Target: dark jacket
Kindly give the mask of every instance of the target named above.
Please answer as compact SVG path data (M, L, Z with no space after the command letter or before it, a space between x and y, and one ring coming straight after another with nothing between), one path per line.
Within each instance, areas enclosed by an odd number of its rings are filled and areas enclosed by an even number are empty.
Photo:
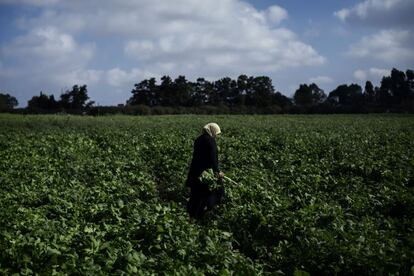
M187 182L187 186L191 187L193 182L195 182L197 178L201 175L203 171L211 168L215 172L219 172L218 161L218 157L217 146L214 138L206 133L204 133L197 138L194 143L193 156L188 176Z

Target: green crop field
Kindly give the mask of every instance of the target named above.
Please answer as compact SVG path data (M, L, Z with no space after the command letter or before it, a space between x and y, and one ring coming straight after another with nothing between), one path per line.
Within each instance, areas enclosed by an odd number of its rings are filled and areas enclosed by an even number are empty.
M22 275L41 274L104 275L108 274L245 275L266 274L279 275L349 275L409 275L414 269L414 115L244 116L173 116L136 117L118 116L101 117L0 115L0 276L18 273ZM221 170L240 185L225 182L226 196L224 203L200 221L190 220L184 206L189 195L184 184L192 154L192 145L202 126L209 122L218 122L224 134L217 140Z

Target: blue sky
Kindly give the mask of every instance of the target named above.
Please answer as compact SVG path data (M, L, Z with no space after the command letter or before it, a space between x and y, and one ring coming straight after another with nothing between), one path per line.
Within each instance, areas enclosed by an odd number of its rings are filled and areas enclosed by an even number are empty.
M183 73L191 81L200 76L212 80L227 76L234 78L241 74L271 76L275 89L290 97L301 83L315 82L327 93L342 83L358 83L362 85L369 79L378 85L382 75L387 75L393 67L403 70L414 69L414 16L414 0L331 0L309 1L287 0L208 0L125 0L121 1L99 0L82 1L78 0L0 0L0 93L9 93L17 98L20 106L26 106L29 99L41 91L58 96L75 84L87 84L90 97L98 104L105 105L123 103L130 97L133 84L147 78L168 75L174 78Z

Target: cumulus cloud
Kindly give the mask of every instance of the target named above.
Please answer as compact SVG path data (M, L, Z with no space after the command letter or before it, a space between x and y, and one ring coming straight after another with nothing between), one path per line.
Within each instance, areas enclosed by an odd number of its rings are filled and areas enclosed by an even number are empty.
M155 77L160 77L155 74L152 74L148 72L142 70L138 68L133 68L129 71L120 69L121 68L116 67L116 68L111 69L106 72L106 78L109 85L116 87L126 87L124 86L132 87L132 86L137 80L146 78Z
M358 42L351 44L347 53L350 56L360 58L366 58L389 64L394 66L399 63L410 63L414 62L414 50L411 48L414 41L414 34L411 27L414 26L414 18L412 15L414 12L414 1L410 0L365 0L351 7L347 8L335 12L335 16L341 20L355 26L365 26L374 27L378 30L370 35L363 36ZM355 76L357 79L363 77L362 73Z
M327 76L318 76L316 77L310 78L309 81L311 82L319 85L319 84L323 85L324 84L329 84L333 83L334 80L331 78Z
M272 72L284 67L293 67L303 65L314 65L323 64L325 59L317 54L312 47L299 41L294 33L286 29L280 28L273 30L260 30L246 34L242 37L232 34L231 38L226 36L220 37L210 33L194 33L190 35L177 33L175 35L147 40L132 40L126 43L124 51L128 56L142 62L147 62L152 71L159 71L166 68L165 64L173 64L170 70L178 70L182 73L190 74L196 71L201 75L210 75L216 72L217 77L223 74L236 74L244 72L252 74L266 72ZM260 32L268 32L266 35Z
M44 59L49 62L56 62L63 59L66 59L70 54L72 59L75 55L80 59L90 59L93 55L93 50L94 48L92 44L82 46L77 44L70 34L63 33L51 26L45 26L47 27L33 29L25 35L17 37L10 43L8 45L4 46L2 50L4 55L17 57L21 59L34 58L39 58Z
M261 10L242 0L216 0L206 1L178 0L173 3L168 0L125 0L121 1L103 0L77 1L49 0L0 0L0 5L17 3L37 6L35 15L28 13L15 21L24 35L3 43L1 55L14 58L19 61L14 68L21 76L24 72L28 78L45 84L61 82L65 86L69 81L78 82L105 83L116 88L131 89L131 85L143 78L168 74L172 76L183 74L191 79L200 76L211 78L227 76L236 76L241 73L256 75L261 74L268 75L285 68L322 65L326 60L312 46L304 42L292 31L280 25L289 17L287 10L275 5Z
M301 41L292 31L277 26L288 17L287 11L281 7L274 5L262 11L245 2L237 0L222 0L204 1L180 0L173 2L164 0L148 1L150 0L136 1L128 0L115 3L108 0L92 0L87 2L73 1L60 1L55 5L56 10L46 9L39 17L20 20L20 26L43 26L49 23L66 32L87 34L98 39L114 37L125 41L123 51L128 58L133 58L141 63L141 67L151 67L151 71L160 71L164 68L180 69L182 73L199 71L199 75L218 74L236 74L249 69L249 73L268 73L286 67L323 64L325 60L313 47ZM96 6L101 7L97 13Z
M375 34L363 37L361 40L351 46L348 52L349 56L360 57L358 58L368 57L390 63L394 63L400 61L414 61L414 50L412 47L414 40L414 36L411 31L403 30L383 30Z
M259 12L251 6L241 1L210 1L199 9L193 1L189 1L186 6L190 13L182 17L183 10L177 10L164 1L159 1L158 5L165 8L169 6L170 19L174 14L181 19L167 20L160 20L160 18L169 18L152 13L152 17L146 16L147 25L155 25L159 33L166 29L166 33L147 34L146 31L135 30L139 39L135 38L128 41L125 46L124 51L127 55L140 61L151 60L150 67L168 64L174 64L173 69L181 68L183 73L198 70L200 75L210 75L216 72L217 76L221 74L236 74L242 72L259 73L277 70L282 67L291 67L303 65L316 65L324 63L325 59L316 52L311 46L301 42L293 32L284 28L272 28L273 24L278 24L288 16L286 11L278 6L272 6L263 12ZM151 68L155 71L161 68ZM145 10L141 13L148 14ZM165 10L159 7L159 11Z
M94 83L98 81L101 75L101 71L88 69L84 68L93 57L95 52L95 45L91 44L79 44L70 34L64 33L52 26L46 26L42 28L35 28L23 35L15 38L1 48L0 54L14 59L15 63L13 66L8 66L7 71L3 70L3 76L12 79L24 79L29 86L35 83L40 83L64 86L72 85L76 83Z
M266 12L266 15L268 19L271 23L279 24L282 21L288 18L288 12L280 6L274 5L268 8Z
M412 15L414 11L414 1L410 0L365 0L349 8L345 8L335 12L334 15L341 20L345 22L349 22L352 24L371 24L375 26L385 26L389 28L397 26L413 26L414 22L414 18Z

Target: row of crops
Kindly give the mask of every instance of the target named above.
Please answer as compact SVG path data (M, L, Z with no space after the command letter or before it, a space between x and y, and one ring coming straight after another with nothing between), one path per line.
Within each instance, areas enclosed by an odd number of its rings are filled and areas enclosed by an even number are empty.
M101 117L0 115L0 275L18 273L22 275L42 274L123 275L127 274L228 275L278 274L283 275L326 275L339 274L384 275L393 274L408 275L414 270L414 115L291 116L217 116ZM221 170L241 185L226 183L226 198L223 204L200 221L190 220L185 209L188 192L184 186L192 151L192 144L204 124L213 121L221 126L223 135L217 140Z

